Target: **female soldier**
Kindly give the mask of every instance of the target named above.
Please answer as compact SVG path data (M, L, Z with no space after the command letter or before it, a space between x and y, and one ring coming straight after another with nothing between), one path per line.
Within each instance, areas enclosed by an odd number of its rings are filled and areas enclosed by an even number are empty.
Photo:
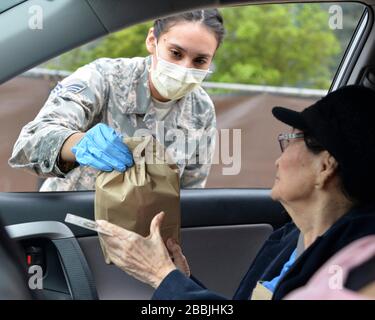
M143 58L138 57L113 59L102 58L82 67L59 83L52 92L37 117L23 128L13 150L9 163L13 168L26 168L40 175L51 177L44 182L41 191L58 191L94 189L97 170L108 171L116 170L124 171L133 164L132 154L122 140L122 136L133 136L140 129L145 129L157 136L157 130L177 129L182 130L188 143L193 142L196 147L205 133L216 126L214 106L210 98L200 85L209 71L209 67L216 51L222 41L224 34L223 19L217 9L209 9L190 12L156 20L146 39L146 46L150 56ZM199 164L199 148L195 147L182 157L186 161L179 161L182 187L204 187L210 168L210 161ZM214 139L208 139L207 148L207 159L211 159L214 148ZM171 141L164 141L165 148L171 145ZM158 122L163 122L163 126L157 126Z

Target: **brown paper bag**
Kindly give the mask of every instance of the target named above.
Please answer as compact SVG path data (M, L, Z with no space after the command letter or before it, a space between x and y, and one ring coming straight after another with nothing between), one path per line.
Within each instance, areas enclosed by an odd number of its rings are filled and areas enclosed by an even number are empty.
M161 228L161 234L165 242L170 237L180 242L180 226L181 222L180 211L180 188L179 171L177 165L172 163L166 154L165 160L160 155L165 153L164 149L152 136L142 137L125 138L124 141L132 152L135 164L123 173L116 171L99 173L96 179L95 208L95 220L106 220L128 230L133 231L145 237L149 235L151 221L155 215L161 211L166 213ZM106 263L110 263L104 243L99 236ZM157 152L158 147L161 152Z

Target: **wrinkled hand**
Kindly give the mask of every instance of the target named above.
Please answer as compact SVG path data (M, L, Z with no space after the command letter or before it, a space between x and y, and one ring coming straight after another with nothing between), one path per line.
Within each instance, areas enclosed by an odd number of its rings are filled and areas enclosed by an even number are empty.
M102 123L99 123L86 132L82 139L71 149L72 153L75 155L76 161L82 165L92 167L102 171L111 171L116 170L122 172L126 171L128 167L130 167L134 164L132 154L128 147L122 141L122 137L112 128Z
M190 277L191 273L186 257L183 255L181 247L178 244L175 240L171 238L167 240L167 247L169 252L172 256L173 261L176 267L183 273L188 277Z
M111 233L114 236L102 236L107 249L108 256L113 263L127 273L137 279L150 285L156 289L164 278L172 271L177 268L172 261L160 233L160 227L165 213L161 212L152 219L150 230L150 235L147 237L143 237L137 234L102 220L98 220L97 222L101 230Z

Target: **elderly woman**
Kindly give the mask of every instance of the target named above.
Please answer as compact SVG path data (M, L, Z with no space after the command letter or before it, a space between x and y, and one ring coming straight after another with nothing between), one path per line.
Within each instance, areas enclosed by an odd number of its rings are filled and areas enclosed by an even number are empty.
M276 178L272 191L272 198L282 204L293 220L273 233L263 246L247 272L233 298L238 299L281 299L293 290L306 284L315 272L334 254L353 241L367 235L375 234L375 193L373 186L375 179L375 92L367 88L356 86L347 86L329 94L311 106L299 113L282 107L274 107L273 114L276 118L292 127L291 133L279 135L282 153L275 163L277 170ZM159 213L152 222L149 237L145 238L100 220L99 224L102 229L112 232L113 237L104 237L112 262L129 274L156 288L153 299L219 299L224 298L208 290L199 282L190 276L189 266L178 244L168 239L166 248L158 231L163 219L163 213Z

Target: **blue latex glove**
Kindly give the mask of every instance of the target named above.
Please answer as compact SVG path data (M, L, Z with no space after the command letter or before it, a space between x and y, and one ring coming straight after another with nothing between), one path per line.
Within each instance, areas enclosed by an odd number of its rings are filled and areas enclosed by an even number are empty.
M128 147L122 141L121 135L117 134L115 130L105 124L99 123L85 133L84 137L71 149L76 158L76 161L81 165L92 167L102 171L111 171L116 170L122 172L126 171L128 167L130 167L134 164L132 154Z

